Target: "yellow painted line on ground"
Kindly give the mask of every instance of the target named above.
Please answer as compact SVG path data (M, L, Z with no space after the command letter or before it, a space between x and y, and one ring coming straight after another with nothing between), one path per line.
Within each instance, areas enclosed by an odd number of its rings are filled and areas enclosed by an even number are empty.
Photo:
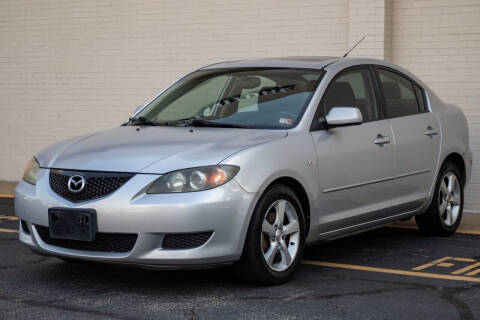
M317 261L303 260L302 263L308 265L312 265L325 267L355 270L373 272L379 273L400 275L409 276L428 278L448 280L464 281L480 283L480 278L462 276L437 274L431 273L410 271L402 270L381 268L356 265L345 264Z
M14 198L14 195L12 194L0 194L0 198Z
M392 228L409 229L413 230L417 230L419 229L415 226L403 225L386 225L386 227ZM461 234L480 235L480 231L474 230L457 230L456 233Z
M478 260L471 258L455 257L451 260L454 260L460 262L475 262Z
M454 266L454 263L446 262L442 263L439 263L438 266L440 267L449 268Z
M18 217L14 216L12 216L0 215L0 220L7 220L14 221L18 220Z
M473 269L480 267L480 263L475 259L471 258L457 257L445 257L438 259L423 265L411 269L414 271L422 271L428 268L435 267L441 267L450 268L456 265L450 262L444 262L450 260L459 262L463 262L474 263L472 264L457 270L450 273L456 275L463 274ZM467 274L467 276L473 276L480 272L480 268L476 270Z
M478 269L473 271L467 274L467 276L475 276L479 274L480 274L480 268Z
M18 233L18 230L8 229L0 228L0 232L3 233Z
M444 261L449 260L453 257L444 257L439 259L438 259L423 265L413 268L412 270L416 271L420 271L442 263Z
M477 262L477 263L467 266L461 269L457 270L451 273L454 274L462 274L473 269L477 269L475 268L480 267L480 262Z

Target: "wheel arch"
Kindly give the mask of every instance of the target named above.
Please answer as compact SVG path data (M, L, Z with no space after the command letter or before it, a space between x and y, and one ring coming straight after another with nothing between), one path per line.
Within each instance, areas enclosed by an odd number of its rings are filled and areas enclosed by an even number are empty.
M452 152L446 156L442 163L442 167L445 162L451 162L457 166L461 173L462 177L462 182L463 186L465 186L467 173L466 172L466 164L464 159L460 154L456 152Z
M306 226L306 235L308 235L310 227L310 209L311 211L308 195L303 185L296 179L292 177L288 176L284 176L277 178L268 184L268 186L263 190L269 190L267 189L276 184L280 184L288 187L292 189L298 197L304 214Z

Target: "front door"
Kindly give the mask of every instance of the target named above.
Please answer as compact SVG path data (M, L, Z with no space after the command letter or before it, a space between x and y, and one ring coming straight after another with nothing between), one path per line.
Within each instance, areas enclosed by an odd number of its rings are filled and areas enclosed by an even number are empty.
M338 106L358 107L362 113L363 119L362 124L317 131L312 132L317 155L320 191L319 200L321 233L326 233L357 225L384 217L386 208L391 206L393 178L394 150L393 134L388 120L379 120L378 110L373 87L373 77L368 67L344 70L335 77L327 88L319 108L323 108L326 115L331 108Z

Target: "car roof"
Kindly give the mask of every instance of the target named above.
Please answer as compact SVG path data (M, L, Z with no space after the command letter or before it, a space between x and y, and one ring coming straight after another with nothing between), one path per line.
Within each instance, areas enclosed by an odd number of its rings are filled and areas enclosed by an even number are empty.
M203 67L201 70L213 69L230 68L266 67L289 68L307 68L320 69L331 63L335 62L341 59L337 57L323 56L307 56L303 57L284 57L268 58L252 59L220 62Z
M330 65L335 70L340 71L341 69L358 65L374 65L385 66L399 71L412 78L426 88L428 86L407 70L390 62L384 60L359 57L341 57L319 56L300 56L298 57L285 57L267 58L240 60L215 63L199 69L200 70L231 68L252 68L256 67L263 68L299 68L322 69Z

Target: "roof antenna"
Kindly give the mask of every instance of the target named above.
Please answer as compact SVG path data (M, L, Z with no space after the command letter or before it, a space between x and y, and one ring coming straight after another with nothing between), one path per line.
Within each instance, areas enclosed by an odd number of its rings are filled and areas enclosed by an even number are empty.
M343 55L344 58L348 56L347 55L361 43L366 37L367 36L363 36L356 44Z

